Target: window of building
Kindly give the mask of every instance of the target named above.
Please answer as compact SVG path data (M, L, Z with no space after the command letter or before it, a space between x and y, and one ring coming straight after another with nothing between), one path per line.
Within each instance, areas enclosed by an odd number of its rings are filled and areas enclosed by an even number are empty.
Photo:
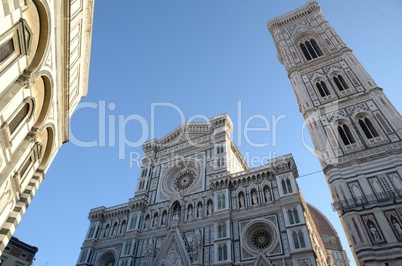
M15 39L11 38L0 45L0 64L4 62L15 50L14 45L14 40Z
M222 145L220 145L216 147L216 153L219 154L224 152L224 146Z
M224 158L218 158L216 159L217 163L217 167L223 167L225 165L225 161Z
M129 241L125 243L124 255L129 255L131 250L131 245L132 245L131 241Z
M91 226L88 236L88 239L92 238L94 233L95 227L96 226Z
M217 228L218 230L218 238L221 238L226 237L226 223L219 223Z
M287 188L289 193L292 193L293 192L292 189L291 183L289 179L287 177L286 182Z
M227 244L225 243L221 244L218 244L218 261L223 261L227 260Z
M323 55L322 51L321 50L318 45L314 39L310 39L309 41L305 41L304 43L300 43L300 48L304 55L307 60L308 61L309 61Z
M299 223L300 222L298 212L296 207L293 211L293 215L294 217L295 223Z
M281 181L283 192L283 194L287 194L288 192L285 180L283 180Z
M287 178L285 181L283 178L281 182L282 186L283 194L284 194L292 193L292 188L290 180Z
M27 259L28 255L29 254L27 254L23 252L22 252L20 256L20 258L25 259Z
M344 145L347 145L355 143L355 139L354 139L352 134L349 128L346 124L341 124L343 123L339 124L337 128L338 130L339 135Z
M359 125L363 131L367 139L371 139L375 137L378 137L379 135L378 133L371 122L367 117L363 117L365 118L360 118L358 121Z
M13 134L19 126L20 125L24 122L24 120L28 119L30 111L30 105L27 101L18 112L9 123L9 127L10 135L14 135Z
M298 214L297 208L292 209L294 210L288 209L288 210L287 214L288 212L289 223L292 224L298 223L300 222Z
M316 83L316 87L317 87L319 94L320 92L321 97L325 97L330 95L330 91L329 91L327 86L325 82L324 81L320 81Z
M336 75L332 77L334 78L333 79L339 91L341 91L341 92L348 89L349 88L346 82L342 76L340 75Z
M292 224L296 223L294 221L293 215L293 212L289 209L288 212L289 223Z
M218 210L226 208L225 198L225 194L223 193L219 194L218 195Z
M305 244L303 232L300 229L297 233L295 230L292 234L293 241L296 249L303 248L305 247Z

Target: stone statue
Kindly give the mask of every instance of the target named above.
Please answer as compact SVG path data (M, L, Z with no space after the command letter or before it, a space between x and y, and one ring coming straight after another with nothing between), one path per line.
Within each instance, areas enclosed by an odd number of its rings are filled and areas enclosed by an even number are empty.
M210 201L207 206L207 215L212 215L212 211L213 213L212 208L212 204Z
M254 190L252 193L252 201L253 205L257 205L258 203L258 199L257 194Z
M267 202L271 201L271 194L269 190L269 189L268 187L265 191L265 195L266 201Z
M198 207L198 217L202 217L202 207L200 204Z
M191 207L189 208L188 209L187 220L191 221L192 219L193 221L193 208Z
M162 225L165 225L166 221L166 213L167 212L163 213L162 218Z
M375 226L374 227L372 223L370 226L370 231L373 237L376 241L380 240L380 236L378 232L378 231Z
M394 219L393 222L394 229L396 230L399 235L399 237L402 237L402 228L400 224Z
M239 204L240 208L246 207L245 206L245 200L243 195L242 192L239 196Z

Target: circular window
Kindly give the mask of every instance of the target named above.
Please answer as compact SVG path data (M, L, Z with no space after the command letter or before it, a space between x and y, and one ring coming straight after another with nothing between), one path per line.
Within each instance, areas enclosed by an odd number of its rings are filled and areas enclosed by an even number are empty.
M267 254L273 252L278 245L278 238L277 227L274 223L267 219L260 218L252 221L248 223L244 226L241 238L242 240L242 245L247 252L251 254L257 254L262 251Z
M189 188L196 178L196 174L195 171L191 170L186 170L179 172L176 176L174 180L174 186L175 190L180 191Z
M264 229L258 229L252 233L251 240L252 245L257 249L262 250L266 249L271 243L272 241L272 236L270 232L268 230Z

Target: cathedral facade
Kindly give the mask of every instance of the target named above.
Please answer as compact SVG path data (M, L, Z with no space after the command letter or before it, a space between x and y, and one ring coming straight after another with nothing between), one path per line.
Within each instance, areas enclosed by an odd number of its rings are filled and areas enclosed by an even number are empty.
M279 61L283 64L287 71L299 105L299 109L305 120L333 198L333 205L340 217L356 260L361 265L402 265L402 257L402 117L384 94L383 89L379 87L356 58L353 53L323 16L319 4L310 0L306 5L275 19L270 20L267 26L273 38L277 49Z
M230 136L233 126L229 117L225 114L212 118L207 122L185 123L161 139L154 139L143 143L144 156L135 194L128 202L108 208L100 207L91 210L89 214L90 224L76 265L117 265L122 266L145 265L184 265L256 265L260 266L285 265L349 265L347 256L341 245L337 234L328 220L314 207L304 202L296 182L298 175L297 168L291 154L269 160L267 164L254 168L249 168Z
M94 2L90 0L65 0L61 1L33 0L5 0L0 3L0 229L0 255L6 246L44 178L45 174L57 152L64 142L69 140L69 118L81 99L87 94L90 49L91 44L93 9Z

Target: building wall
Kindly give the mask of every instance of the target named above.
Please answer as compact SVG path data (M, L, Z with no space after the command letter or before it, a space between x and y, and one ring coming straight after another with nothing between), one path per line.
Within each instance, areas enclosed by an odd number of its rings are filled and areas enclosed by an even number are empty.
M6 266L8 265L13 266L27 266L32 265L35 255L38 250L38 248L34 246L29 245L19 240L18 238L12 237L10 241L4 251L1 257L1 265Z
M69 117L81 98L86 95L89 64L89 54L91 41L93 0L55 1L29 0L21 1L3 1L0 5L0 150L0 224L2 229L0 233L0 253L6 246L43 179L46 171L61 145L68 140Z
M322 14L319 4L310 0L306 5L277 18L270 20L267 26L273 37L278 53L278 59L286 68L298 102L300 110L304 117L325 175L326 175L334 202L334 207L338 212L356 260L362 265L399 265L402 261L400 242L402 235L402 118L384 94L383 89L378 86Z
M123 204L109 208L99 207L91 210L89 216L90 224L76 265L96 265L107 262L113 265L223 265L269 265L286 263L296 265L317 265L315 252L310 239L301 198L296 181L298 175L296 166L291 155L286 155L270 160L267 164L260 167L249 169L229 137L233 127L228 115L221 115L211 119L209 123L186 123L160 140L154 139L143 144L144 156L143 164L134 198Z

